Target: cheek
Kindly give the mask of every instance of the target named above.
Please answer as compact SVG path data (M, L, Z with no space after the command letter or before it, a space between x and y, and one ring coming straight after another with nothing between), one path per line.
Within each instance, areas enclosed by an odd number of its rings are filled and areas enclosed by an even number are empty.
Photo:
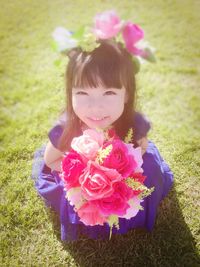
M121 116L124 110L124 103L123 102L119 102L116 108L116 114L119 118Z
M86 106L85 100L80 98L74 97L72 97L72 106L74 111L77 112L82 112L80 111L84 110L85 104Z
M113 112L113 114L115 114L119 116L121 115L124 109L124 103L123 98L119 98L117 99L111 103L109 107L110 107Z
M108 109L107 108L107 113L111 116L112 122L112 123L118 119L122 114L124 110L124 104L120 101L116 101L112 103L111 103Z

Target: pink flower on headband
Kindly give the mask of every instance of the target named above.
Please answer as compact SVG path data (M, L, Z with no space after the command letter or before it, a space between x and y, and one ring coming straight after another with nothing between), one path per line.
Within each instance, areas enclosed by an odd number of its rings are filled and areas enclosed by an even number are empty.
M123 38L125 42L126 47L129 52L134 55L142 56L144 52L143 50L136 47L135 44L139 41L144 38L144 33L142 29L137 25L130 22L128 22L124 27L122 32Z
M97 38L102 39L108 39L113 37L117 35L117 34L120 30L122 25L122 23L120 20L120 19L115 12L115 11L110 10L112 11L106 11L102 13L97 14L94 19L95 25L93 31Z

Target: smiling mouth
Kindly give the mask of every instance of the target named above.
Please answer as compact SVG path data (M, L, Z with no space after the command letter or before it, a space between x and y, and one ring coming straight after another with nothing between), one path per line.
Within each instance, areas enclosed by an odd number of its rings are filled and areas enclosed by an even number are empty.
M102 118L96 117L88 117L89 120L96 122L100 122L108 118L108 116L104 117L100 117Z

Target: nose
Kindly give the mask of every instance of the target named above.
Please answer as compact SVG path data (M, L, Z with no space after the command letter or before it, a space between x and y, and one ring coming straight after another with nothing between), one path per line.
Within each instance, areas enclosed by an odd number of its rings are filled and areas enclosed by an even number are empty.
M88 104L88 108L95 111L100 111L104 109L104 103L102 98L100 97L102 96L94 97L91 96L89 99Z

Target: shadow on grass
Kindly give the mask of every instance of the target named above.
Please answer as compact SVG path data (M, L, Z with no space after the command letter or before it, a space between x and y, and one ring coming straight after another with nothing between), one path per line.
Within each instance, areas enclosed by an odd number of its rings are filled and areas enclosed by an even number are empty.
M64 249L68 251L74 259L76 266L86 267L93 266L136 266L150 266L174 267L178 266L183 267L195 267L200 266L200 260L197 249L195 247L195 242L188 227L185 222L177 199L175 190L173 188L167 198L163 200L159 208L156 224L153 231L150 233L142 229L135 229L130 231L124 235L113 235L110 241L108 240L93 240L83 236L82 235L80 240L68 243L62 243ZM58 217L51 213L55 232L57 236L58 240L60 240L60 227Z

